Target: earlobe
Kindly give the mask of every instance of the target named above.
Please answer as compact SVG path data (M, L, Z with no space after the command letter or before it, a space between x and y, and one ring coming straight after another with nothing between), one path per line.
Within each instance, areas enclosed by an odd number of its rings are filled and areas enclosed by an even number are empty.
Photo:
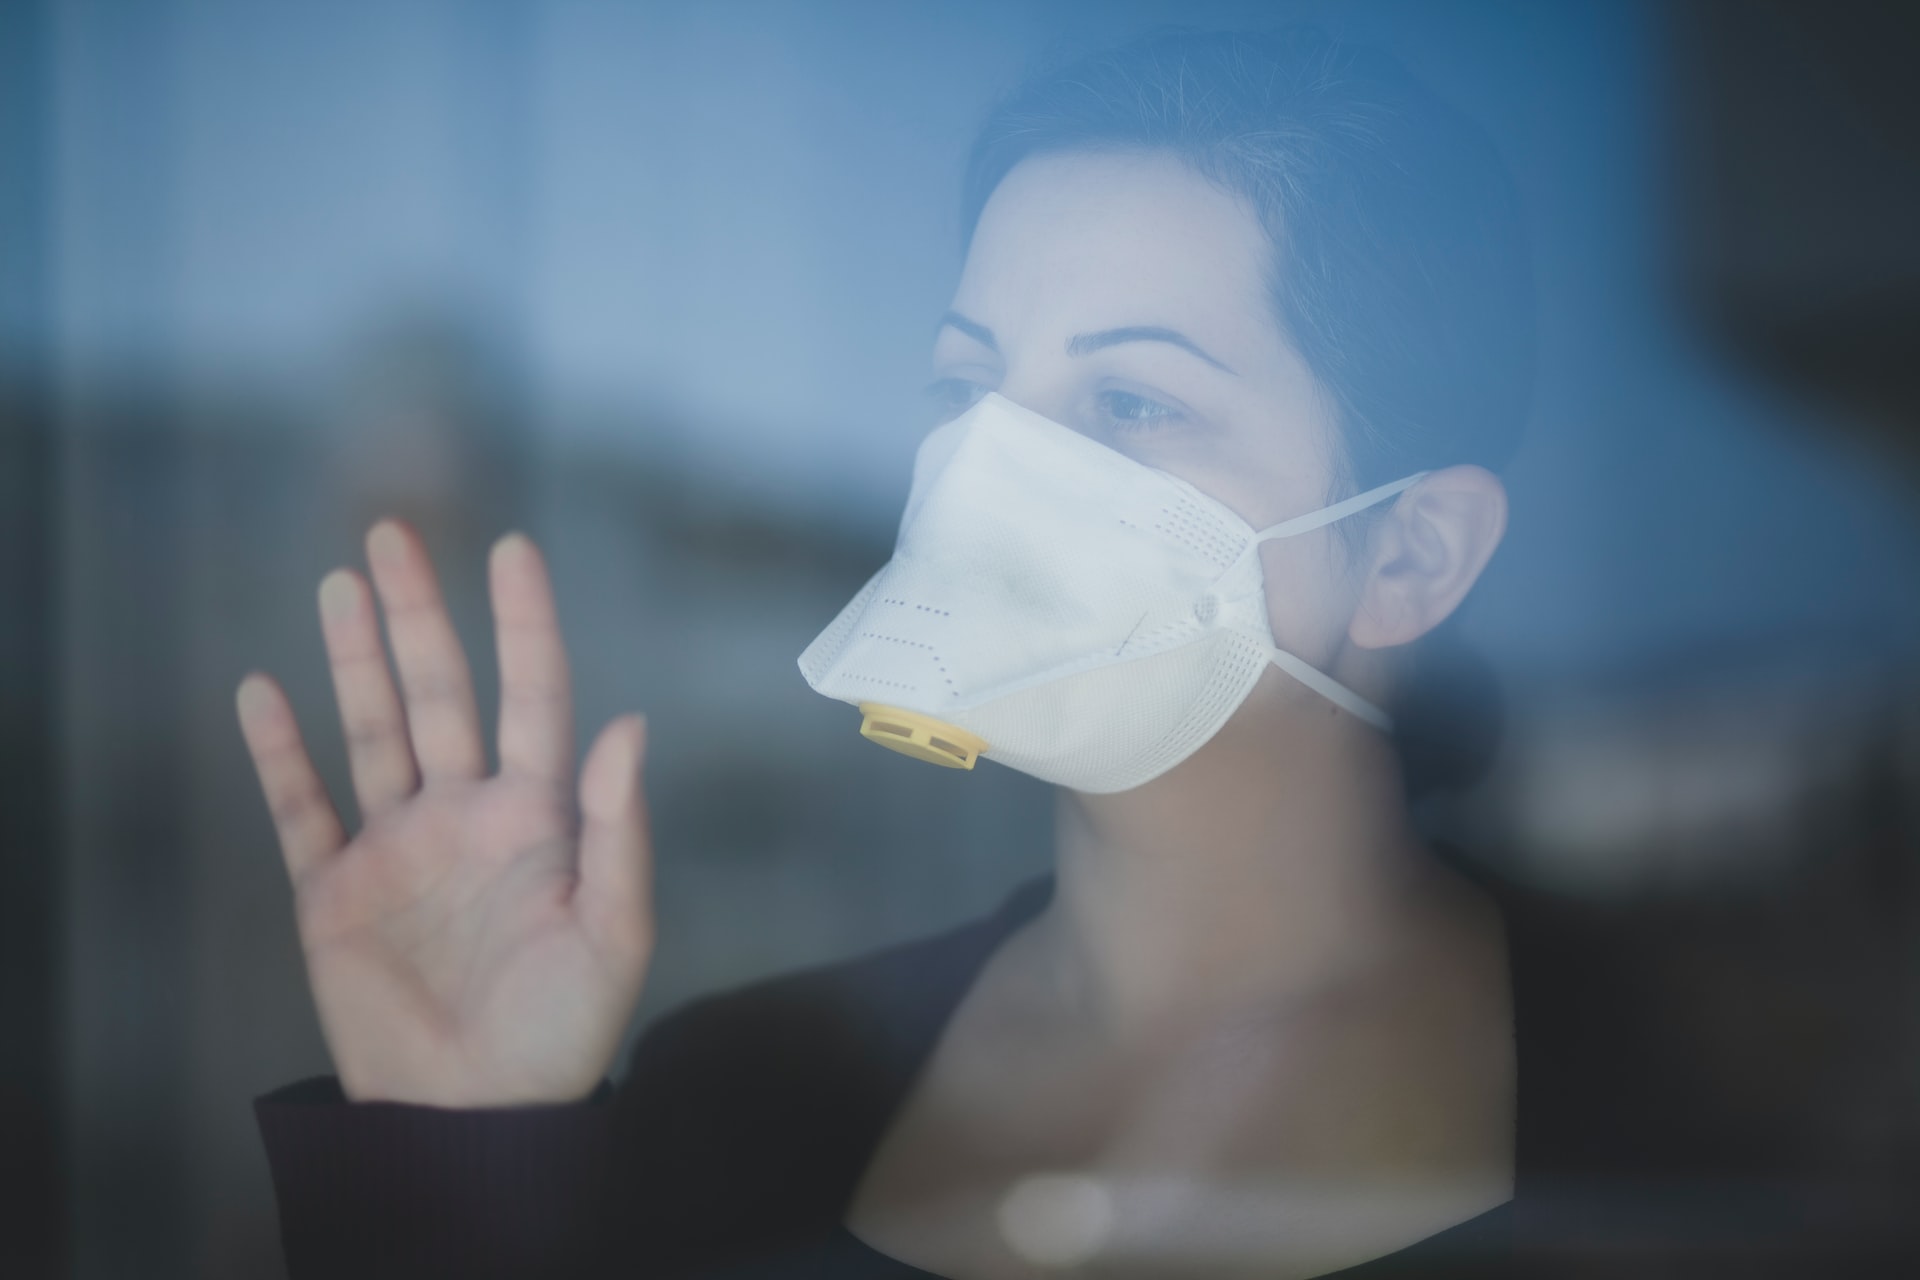
M1352 644L1369 649L1406 645L1440 624L1459 606L1484 569L1503 536L1507 520L1507 496L1501 480L1483 467L1462 464L1433 472L1403 494L1376 530L1373 556L1348 633Z

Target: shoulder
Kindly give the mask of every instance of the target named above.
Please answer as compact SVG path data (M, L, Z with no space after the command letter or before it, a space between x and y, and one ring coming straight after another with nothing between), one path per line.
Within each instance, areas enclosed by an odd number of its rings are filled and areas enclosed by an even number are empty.
M745 1079L762 1088L794 1076L829 1067L852 1067L895 1054L914 1040L930 1009L970 977L969 960L990 947L991 917L983 917L926 936L880 947L837 961L792 970L690 1000L660 1017L643 1035L635 1048L624 1089L646 1077L692 1074L706 1086Z
M792 1244L833 1228L885 1124L976 970L1011 925L1010 911L1030 882L997 911L934 934L875 949L837 962L794 970L690 1001L661 1018L641 1038L611 1101L625 1168L629 1225L650 1234L662 1259L720 1259Z
M769 1068L797 1069L807 1065L841 1065L914 1057L925 1049L994 947L1044 900L1050 889L1050 877L1035 877L1015 887L995 910L925 936L879 947L833 962L793 970L694 999L663 1016L637 1044L629 1076L694 1065L730 1076L744 1071L764 1082Z

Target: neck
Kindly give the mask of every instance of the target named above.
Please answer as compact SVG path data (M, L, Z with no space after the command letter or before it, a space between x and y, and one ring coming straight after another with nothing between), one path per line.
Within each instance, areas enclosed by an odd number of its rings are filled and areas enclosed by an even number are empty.
M1228 725L1189 760L1144 786L1110 796L1060 792L1056 832L1056 886L1053 904L1035 926L1051 988L1075 1013L1114 1034L1175 1021L1289 1006L1350 978L1407 944L1434 915L1448 880L1409 824L1396 757L1385 735L1343 713L1302 714L1297 694L1272 671Z

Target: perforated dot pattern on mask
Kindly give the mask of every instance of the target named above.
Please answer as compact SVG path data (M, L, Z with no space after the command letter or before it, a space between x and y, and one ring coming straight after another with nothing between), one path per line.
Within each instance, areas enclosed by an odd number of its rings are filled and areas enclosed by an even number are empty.
M1155 523L1156 531L1180 542L1223 568L1235 560L1245 545L1246 535L1228 527L1224 529L1218 515L1189 500L1182 499L1163 509L1162 519Z
M803 673L809 681L817 681L842 651L862 617L862 611L878 590L886 571L883 565L801 655L800 663Z
M1251 639L1228 632L1210 678L1177 728L1119 769L1119 773L1145 782L1179 763L1210 739L1241 704L1263 673L1269 661L1265 648Z
M915 651L934 669L941 684L950 696L958 696L948 667L935 646L925 642L873 631L859 632L859 638L874 641L883 645L895 645ZM923 686L885 678L873 672L852 668L843 673L844 677L877 688L883 688L898 692L911 692ZM933 609L927 606L918 606L921 610L947 617L946 611ZM904 600L892 600L893 604L905 604Z

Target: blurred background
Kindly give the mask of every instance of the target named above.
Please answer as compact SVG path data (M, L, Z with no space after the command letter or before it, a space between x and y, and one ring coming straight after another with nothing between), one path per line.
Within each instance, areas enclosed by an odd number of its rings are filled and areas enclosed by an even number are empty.
M1608 971L1667 1066L1714 1099L1713 1170L1920 1187L1920 394L1920 126L1911 71L1920 48L1907 6L1463 0L866 3L124 0L7 0L0 12L0 1096L5 1275L258 1277L283 1274L253 1096L329 1067L304 983L283 868L233 717L233 686L256 666L285 683L336 798L351 805L313 596L379 513L413 519L432 547L493 717L483 554L506 529L530 530L553 561L584 741L620 711L650 713L662 944L636 1027L692 994L924 933L989 909L1048 859L1048 793L997 766L957 775L871 748L850 709L808 691L793 658L888 553L920 432L932 328L957 277L959 171L972 128L1032 61L1061 44L1102 44L1168 21L1250 27L1303 18L1390 50L1491 130L1515 173L1534 226L1543 354L1530 439L1509 474L1513 531L1468 608L1464 629L1506 688L1506 734L1490 774L1422 814L1489 873L1565 903L1631 960Z

